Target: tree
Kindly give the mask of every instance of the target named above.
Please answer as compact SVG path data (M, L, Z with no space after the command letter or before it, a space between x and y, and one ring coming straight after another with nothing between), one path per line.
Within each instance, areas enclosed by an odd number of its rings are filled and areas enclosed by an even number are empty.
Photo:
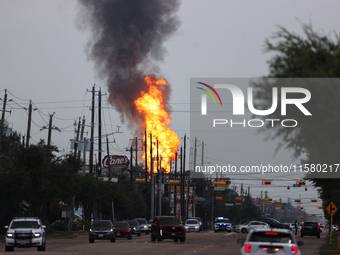
M315 32L311 24L302 24L304 36L297 35L280 26L278 31L274 33L273 37L265 41L266 51L275 53L273 57L268 61L270 73L268 77L261 82L256 83L254 97L257 98L256 104L257 109L269 109L271 105L271 101L272 87L283 86L278 83L276 78L333 78L340 77L340 42L338 34L334 32L334 37ZM279 137L283 140L279 145L293 150L295 158L305 154L307 158L301 163L313 163L318 164L322 163L330 165L339 163L338 156L340 149L340 137L339 133L340 121L340 115L338 111L340 104L339 98L340 92L339 80L335 79L331 79L323 80L320 85L320 80L312 79L307 79L297 81L302 82L308 81L309 85L307 89L311 92L312 98L305 106L313 115L311 119L302 114L298 108L290 108L287 114L286 119L294 119L298 121L298 126L293 129L278 126L271 128L269 123L261 130L267 132L269 138L275 138ZM340 188L336 180L322 179L313 179L314 186L319 187L320 196L326 206L331 200L335 200L340 206L339 192ZM275 111L271 116L265 116L265 118L281 119L281 115L279 111ZM301 87L296 84L292 83L285 83L283 87ZM336 221L340 221L340 216L336 216ZM311 178L311 176L306 176L306 178Z

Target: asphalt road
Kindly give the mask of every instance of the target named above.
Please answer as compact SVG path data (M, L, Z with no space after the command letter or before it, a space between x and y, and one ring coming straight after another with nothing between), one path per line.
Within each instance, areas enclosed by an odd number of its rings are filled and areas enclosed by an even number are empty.
M139 237L135 236L130 240L117 238L115 243L112 243L108 240L96 240L95 243L89 243L87 235L82 235L75 238L55 239L47 239L46 248L46 252L37 252L37 248L15 248L11 254L23 254L27 255L32 254L59 255L84 254L84 255L97 254L146 254L150 255L173 254L195 254L199 255L208 254L225 254L231 254L229 255L239 254L241 246L237 241L238 238L245 238L247 234L235 234L227 232L222 232L205 231L198 233L187 233L187 237L185 243L175 242L166 239L161 242L151 242L150 235L143 234ZM304 242L304 246L301 246L300 249L303 255L314 255L318 254L318 248L325 242L326 234L321 234L321 238L311 237L302 237L297 236L297 239ZM0 243L0 253L5 251L4 243Z

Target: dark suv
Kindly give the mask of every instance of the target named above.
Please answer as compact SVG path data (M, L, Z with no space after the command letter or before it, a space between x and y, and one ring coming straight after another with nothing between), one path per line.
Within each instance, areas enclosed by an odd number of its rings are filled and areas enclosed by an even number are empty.
M154 218L154 219L151 226L151 241L155 241L157 237L157 241L162 241L164 239L172 239L176 242L179 238L181 242L185 242L185 229L183 225L181 224L179 219L173 216L158 216Z
M93 222L94 223L90 226L89 237L89 242L92 243L93 243L95 239L107 239L111 241L111 242L115 242L115 229L111 221L109 220L97 220Z
M317 238L320 238L320 233L321 231L318 222L314 221L312 222L304 222L304 223L301 229L301 237L305 236L303 235L313 236L317 236Z
M287 224L281 223L277 220L272 218L257 218L258 221L261 221L266 223L270 225L270 228L275 228L290 229L289 225Z

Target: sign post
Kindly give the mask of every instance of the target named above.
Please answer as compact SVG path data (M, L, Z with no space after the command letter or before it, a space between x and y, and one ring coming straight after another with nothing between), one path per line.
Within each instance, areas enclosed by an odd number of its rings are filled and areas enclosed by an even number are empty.
M332 239L333 225L332 227L333 223L333 217L334 213L338 210L334 203L332 201L326 208L327 212L330 214L331 218L330 234L330 244L332 243Z

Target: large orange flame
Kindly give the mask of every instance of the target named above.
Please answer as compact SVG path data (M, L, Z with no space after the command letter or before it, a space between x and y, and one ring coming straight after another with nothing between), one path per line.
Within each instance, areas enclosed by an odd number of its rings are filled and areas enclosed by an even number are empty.
M164 79L158 79L153 75L144 77L144 82L150 87L148 92L141 91L141 97L140 97L134 101L138 111L144 114L145 117L144 124L148 134L152 134L152 151L153 157L157 157L157 139L158 141L158 149L159 157L162 157L161 168L166 173L170 173L170 160L175 158L176 151L180 143L180 139L175 132L171 130L168 126L171 122L170 114L165 109L162 94L161 86L166 86L168 82ZM149 167L151 164L150 155L148 151L147 163ZM150 149L150 137L147 140L147 148ZM157 172L156 162L154 162L154 172ZM145 153L142 157L145 159Z

